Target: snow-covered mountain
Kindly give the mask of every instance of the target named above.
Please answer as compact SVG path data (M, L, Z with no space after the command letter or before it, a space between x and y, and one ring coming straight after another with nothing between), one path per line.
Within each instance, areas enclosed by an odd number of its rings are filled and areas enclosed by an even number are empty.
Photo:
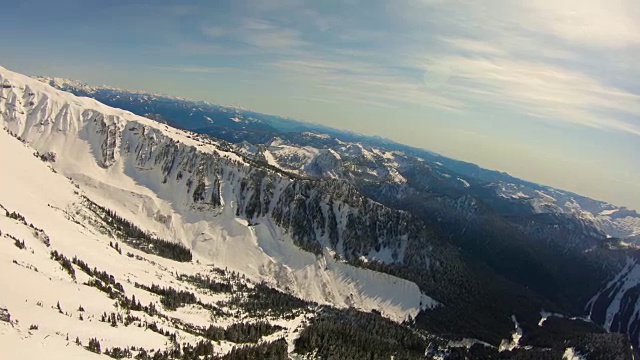
M595 200L572 193L563 191L549 187L532 186L502 182L494 184L498 195L512 200L529 204L536 213L550 213L569 214L590 223L609 237L619 238L627 242L636 243L640 238L640 215L636 211L621 207L605 202Z
M431 169L438 182L430 184L433 188L445 183L447 187L467 188L465 192L475 196L479 186L486 186L492 189L490 202L502 202L511 209L516 204L523 210L535 213L555 213L568 214L588 223L610 237L620 238L627 242L634 243L640 239L640 214L632 210L557 189L520 180L503 173L482 169L474 165L440 156L431 152L399 144L377 137L368 137L325 127L257 113L237 108L219 106L166 95L121 89L105 86L91 86L75 80L45 77L35 77L41 81L77 95L92 97L104 103L153 118L159 116L169 124L237 143L238 150L244 154L297 174L315 177L350 178L367 179L374 181L405 181L402 172L411 167L418 161L424 161Z
M29 78L0 68L0 122L7 132L2 132L3 174L0 201L6 212L21 214L50 238L51 246L70 258L77 256L93 266L115 272L117 278L130 283L173 283L174 273L209 273L208 264L245 276L248 282L264 282L313 302L341 307L353 306L367 311L375 309L390 318L400 321L416 315L419 310L438 306L437 302L422 293L416 284L393 276L352 266L339 259L336 254L355 256L366 251L370 258L388 262L402 257L411 228L392 228L394 222L382 223L386 216L404 216L357 196L347 185L336 182L319 187L292 181L290 175L256 167L214 141L158 123L123 110L110 108L92 99L76 97ZM19 266L22 277L3 277L4 288L16 288L23 281L42 290L31 293L27 288L0 299L21 322L35 322L34 315L27 315L44 302L42 313L57 299L67 306L63 298L76 291L85 299L85 292L79 281L68 283L48 260L48 250L26 225L7 216L0 231L6 236L18 236L34 254L23 252L15 264L8 251L3 263L8 273ZM124 257L105 246L112 238L100 233L81 205L84 196L132 221L153 236L178 241L193 251L197 262L178 266L157 259L141 261ZM368 219L379 227L378 242L367 245L357 253L346 254L347 244L353 242L360 225L353 226L363 215L355 205L368 207ZM292 202L316 212L310 227L301 227L294 220L303 214ZM37 342L41 338L23 324L10 339L24 337ZM128 342L126 333L119 339L105 338L110 346L134 346L137 342ZM161 336L142 342L145 348L165 345ZM56 333L70 333L75 322L69 319ZM99 334L99 327L85 333L82 343ZM120 244L124 251L140 257L140 252ZM95 304L90 316L99 316L103 308ZM32 155L35 150L42 158L52 161L48 166ZM55 339L55 347L64 347L65 340ZM51 335L54 325L48 325L43 334ZM16 355L25 344L13 344ZM62 285L60 292L44 293ZM140 291L134 292L140 300L146 299ZM187 314L182 317L192 318L198 314ZM92 303L91 293L84 301ZM111 265L112 258L122 259ZM312 246L315 254L305 250ZM333 246L319 247L324 242Z
M93 198L127 218L132 218L159 237L180 239L202 257L221 266L246 274L255 280L264 280L310 300L344 306L355 305L366 310L385 308L389 316L401 320L417 312L423 296L414 284L370 271L360 270L335 261L332 254L323 254L320 248L314 256L294 246L294 241L309 241L309 246L332 242L336 245L335 251L345 254L344 244L353 241L346 230L348 216L360 216L350 202L367 201L351 197L349 187L339 183L328 184L324 189L292 182L286 174L253 167L237 154L227 151L214 141L196 134L180 131L125 111L109 108L93 100L56 91L38 82L5 71L0 80L4 87L2 103L4 127L41 153L55 153L54 169L74 180ZM309 229L297 229L293 219L298 215L289 203L311 197L315 211L324 217L313 229L314 233L295 239L288 235ZM408 237L408 229L396 229L396 234L378 237L380 244L372 244L382 253L396 254L395 258L401 257L406 244L400 239ZM372 221L382 221L388 210L371 203L365 205L378 214ZM331 196L332 208L326 207L324 196ZM247 257L241 261L236 256Z
M0 229L2 236L0 262L3 272L17 275L1 277L3 288L20 289L0 296L0 346L13 356L41 357L48 351L61 358L90 356L98 341L104 350L141 352L157 348L156 354L185 358L192 352L237 358L263 358L266 350L275 358L323 358L340 353L345 358L392 357L408 358L487 357L558 356L570 351L585 354L607 353L621 359L630 358L629 342L623 335L605 334L596 324L584 325L560 318L540 322L541 309L575 316L606 281L625 269L631 249L605 238L603 223L589 220L572 206L553 208L497 188L496 173L484 173L431 153L396 147L378 139L372 143L352 134L337 137L330 131L283 131L298 126L237 109L217 108L217 118L211 113L216 106L152 94L83 85L59 79L37 80L0 68L0 145L2 149L0 183ZM83 95L104 96L121 104L145 104L140 114L152 114L156 121L57 89L51 85ZM634 217L634 213L605 208L598 213L613 219ZM548 203L569 202L555 194L534 194ZM194 132L177 128L186 110L199 120L184 120ZM253 347L230 350L247 341ZM552 342L540 341L551 333L556 334ZM521 187L518 192L530 197L531 190ZM230 143L207 135L220 135ZM217 126L201 127L203 121Z
M291 343L301 325L312 316L311 312L296 310L290 320L274 317L252 317L226 303L233 299L226 286L237 287L244 283L255 286L226 270L221 270L200 262L178 262L141 251L126 244L109 230L109 224L85 207L80 186L56 172L52 166L33 156L33 150L3 131L0 135L0 149L5 156L1 156L0 223L0 285L3 291L0 297L0 306L8 317L0 325L0 353L4 359L99 359L107 356L95 354L98 350L113 357L159 353L186 344L194 346L203 340L202 331L212 325L225 329L233 323L255 324L258 320L266 320L276 327L265 332L264 342L274 341L282 337ZM190 300L171 311L164 309L163 303L168 296L146 291L138 284L171 288L197 295L198 301L204 304L219 304L222 315L212 317L214 307L208 310ZM201 276L220 286L220 291L211 291L196 283L179 282L179 278ZM237 344L223 339L213 347L212 352L221 355L230 351Z

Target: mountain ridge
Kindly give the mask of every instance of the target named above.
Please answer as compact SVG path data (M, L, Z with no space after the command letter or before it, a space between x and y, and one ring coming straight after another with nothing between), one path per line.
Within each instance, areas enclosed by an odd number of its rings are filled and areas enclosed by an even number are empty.
M461 172L464 175L470 176L474 177L474 172L488 174L480 177L489 179L497 177L501 178L505 177L512 182L544 189L551 189L563 192L567 195L572 196L589 199L601 204L615 206L608 202L600 200L588 198L573 192L558 189L552 186L538 183L516 177L506 172L493 169L485 169L473 163L464 160L448 157L426 149L400 143L383 137L363 135L353 131L332 128L319 124L299 121L291 118L259 113L246 109L220 105L215 105L205 101L197 101L182 97L139 90L131 90L103 85L98 86L90 85L76 80L64 78L54 78L43 76L32 76L42 82L53 84L54 87L63 89L65 88L71 91L87 91L93 93L102 90L108 90L118 92L161 97L169 99L178 100L196 106L200 104L204 104L218 108L224 108L230 111L235 110L240 111L244 111L248 114L254 114L272 118L277 118L284 120L301 127L301 132L306 127L314 133L322 133L321 130L328 130L333 133L355 136L362 139L373 140L379 140L373 144L385 143L394 147L402 147L406 152L413 153L426 153L435 157L443 159L448 162L449 167L455 164L454 168L468 168ZM628 209L624 206L620 206L619 209Z

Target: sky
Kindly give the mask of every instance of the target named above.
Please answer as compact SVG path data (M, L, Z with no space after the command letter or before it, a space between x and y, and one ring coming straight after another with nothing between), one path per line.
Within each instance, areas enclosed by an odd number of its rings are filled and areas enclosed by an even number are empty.
M388 138L527 179L640 210L640 0L546 0L526 1L498 0L246 0L172 1L21 0L4 3L0 12L0 65L18 72L72 78L96 85L103 84L139 90L148 90L289 117Z

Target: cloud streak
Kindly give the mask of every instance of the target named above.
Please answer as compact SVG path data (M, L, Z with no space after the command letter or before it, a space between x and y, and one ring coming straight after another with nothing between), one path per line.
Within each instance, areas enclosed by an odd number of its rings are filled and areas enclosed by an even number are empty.
M617 83L612 75L620 70L620 65L603 56L598 62L598 52L612 53L623 49L628 52L640 54L640 9L635 2L627 0L602 1L546 0L526 3L492 0L460 6L462 1L438 2L420 0L413 5L434 11L447 20L446 28L455 35L439 37L439 47L428 51L416 49L407 52L403 57L409 66L430 71L429 58L449 66L443 70L452 73L447 86L453 99L461 102L489 103L546 121L583 126L610 131L617 131L640 136L640 93ZM417 21L414 13L405 15L407 19Z
M159 66L155 67L162 70L179 72L186 73L208 73L212 74L223 73L231 71L238 70L238 69L230 67L205 67L183 66Z

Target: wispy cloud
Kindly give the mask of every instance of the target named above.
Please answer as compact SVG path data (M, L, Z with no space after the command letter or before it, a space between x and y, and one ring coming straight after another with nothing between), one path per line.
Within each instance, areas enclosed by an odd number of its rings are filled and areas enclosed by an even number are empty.
M203 25L201 28L202 33L206 36L210 38L219 38L229 34L229 30L227 28L218 26L208 25Z
M535 33L549 36L564 40L570 43L588 46L614 48L640 44L640 39L637 35L640 31L640 8L636 0L547 0L527 1L491 0L476 2L461 0L440 1L436 0L407 0L412 6L414 21L419 20L415 17L428 11L434 11L441 15L446 16L446 20L458 23L453 25L467 24L467 29L486 33L499 30L510 33Z
M430 10L447 22L437 21L434 27L439 30L446 29L451 35L440 37L435 49L412 48L400 57L406 65L429 72L434 70L433 62L446 65L435 66L437 72L450 72L445 88L452 98L465 103L488 103L543 120L640 135L640 89L627 86L613 75L631 71L630 64L613 61L608 54L625 51L640 55L640 8L634 0L599 1L595 0L544 0L532 2L516 2L497 0L462 5L463 0L447 2L428 0L409 0L414 4L413 12L404 14L405 18L416 27L423 20L416 16L416 8Z
M297 30L280 26L266 20L250 18L238 22L232 30L217 26L205 25L201 27L202 33L209 38L216 39L226 37L236 41L268 51L279 51L285 49L292 49L306 44L301 38L302 34Z
M590 46L613 48L636 45L640 45L640 8L635 0L545 0L522 2L521 8L516 10L522 19L531 25L539 28L548 33L571 42L578 43Z
M256 46L265 49L288 49L297 47L304 44L301 38L301 33L295 29L285 28L277 26L272 23L263 20L249 19L244 22L238 34L241 40L248 44Z
M331 60L312 58L306 59L287 60L275 62L270 65L279 70L291 79L306 83L322 89L329 94L339 97L342 102L353 101L364 104L386 107L396 107L408 104L429 108L436 108L459 112L465 105L456 99L446 97L431 91L424 84L419 76L408 76L386 66L365 61Z
M450 85L460 97L479 102L489 102L509 106L528 114L550 121L562 121L596 128L629 132L640 136L640 123L622 120L625 114L640 118L640 96L607 86L584 74L561 67L506 58L489 59L476 59L458 56L452 56L446 60L456 69L455 76Z
M233 71L237 71L237 68L227 67L209 67L187 66L156 66L155 68L168 71L172 71L186 73L223 73Z

